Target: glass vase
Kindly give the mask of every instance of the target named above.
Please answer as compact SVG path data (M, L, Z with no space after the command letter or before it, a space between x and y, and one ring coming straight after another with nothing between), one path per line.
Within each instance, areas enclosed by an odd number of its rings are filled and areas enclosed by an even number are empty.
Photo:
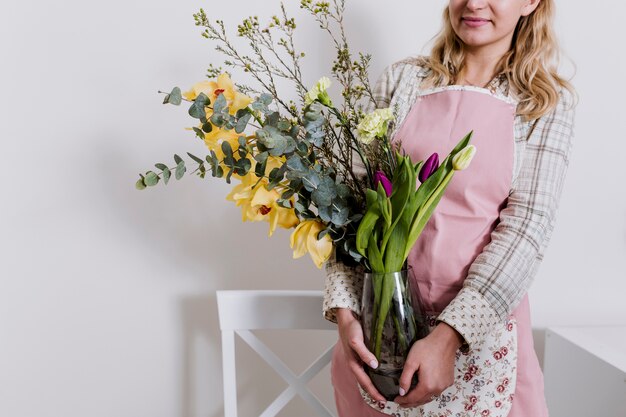
M387 400L392 401L398 394L400 377L410 349L414 342L427 336L429 332L429 328L422 301L411 267L398 272L388 273L365 273L362 297L361 324L363 329L365 345L377 358L379 365L376 370L365 365L366 371L377 389ZM417 373L412 380L411 389L417 384Z

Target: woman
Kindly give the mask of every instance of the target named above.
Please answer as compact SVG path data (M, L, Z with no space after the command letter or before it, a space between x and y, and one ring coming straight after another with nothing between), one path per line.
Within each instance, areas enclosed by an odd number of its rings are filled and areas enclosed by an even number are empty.
M337 407L341 417L386 415L405 416L475 416L543 417L548 415L543 389L543 378L533 347L527 292L549 241L572 147L575 94L571 85L556 73L558 50L552 27L554 0L451 0L444 11L444 30L438 35L430 57L410 58L390 65L376 84L377 107L398 107L397 121L390 134L393 142L398 140L415 161L425 159L433 152L446 155L463 135L474 129L472 141L478 151L468 170L456 175L407 260L415 272L418 286L432 317L432 333L412 346L400 380L400 391L394 401L387 401L375 388L362 366L377 367L374 355L365 348L359 318L363 268L350 269L333 258L326 264L325 318L337 323L340 339L335 348L331 370ZM419 375L419 384L410 391L410 381L416 371Z

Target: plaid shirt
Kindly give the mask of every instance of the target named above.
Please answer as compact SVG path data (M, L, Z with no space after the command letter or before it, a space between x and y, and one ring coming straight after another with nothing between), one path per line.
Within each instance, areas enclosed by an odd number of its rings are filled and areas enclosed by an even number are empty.
M512 182L506 207L501 210L498 224L491 234L491 240L471 264L462 289L437 319L450 325L460 333L470 347L481 342L497 325L505 320L526 294L536 274L554 227L558 205L571 153L574 124L573 96L564 88L560 93L560 101L553 111L534 121L524 121L520 115L515 117L515 151ZM391 107L396 109L397 123L389 129L392 138L419 95L420 82L429 72L421 57L404 59L387 67L374 87L377 108ZM349 268L333 257L325 265L326 274L323 313L326 319L336 322L334 307L348 308L359 315L363 267ZM515 99L515 95L509 90L506 77L499 75L493 79L487 87L496 95ZM363 167L355 166L355 171L361 171Z

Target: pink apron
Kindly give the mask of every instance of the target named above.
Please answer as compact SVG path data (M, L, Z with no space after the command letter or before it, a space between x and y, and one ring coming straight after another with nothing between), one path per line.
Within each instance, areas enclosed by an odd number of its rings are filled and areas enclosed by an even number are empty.
M436 317L459 292L472 262L490 240L490 234L497 225L500 211L505 207L511 187L514 156L514 121L516 105L511 99L494 95L488 89L466 86L448 86L421 92L393 139L401 141L403 148L415 162L426 159L436 151L442 160L471 129L474 133L470 143L476 146L477 152L468 169L456 173L422 234L410 253L408 261L412 267L433 326ZM338 342L334 350L331 365L331 379L334 387L336 404L340 417L360 417L390 415L398 417L482 416L499 417L548 417L543 390L543 376L534 351L528 299L526 295L507 320L497 327L483 342L466 353L457 352L455 367L455 383L434 400L420 407L402 408L392 400L380 407L359 385L345 362L342 344Z

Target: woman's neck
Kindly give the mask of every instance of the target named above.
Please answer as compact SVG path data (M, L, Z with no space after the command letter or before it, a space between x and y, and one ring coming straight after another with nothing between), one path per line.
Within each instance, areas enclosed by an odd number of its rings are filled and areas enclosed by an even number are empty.
M464 64L457 78L456 82L459 84L468 84L481 87L485 86L495 77L498 64L502 56L502 53L492 53L485 51L480 52L474 51L466 51L464 60Z

